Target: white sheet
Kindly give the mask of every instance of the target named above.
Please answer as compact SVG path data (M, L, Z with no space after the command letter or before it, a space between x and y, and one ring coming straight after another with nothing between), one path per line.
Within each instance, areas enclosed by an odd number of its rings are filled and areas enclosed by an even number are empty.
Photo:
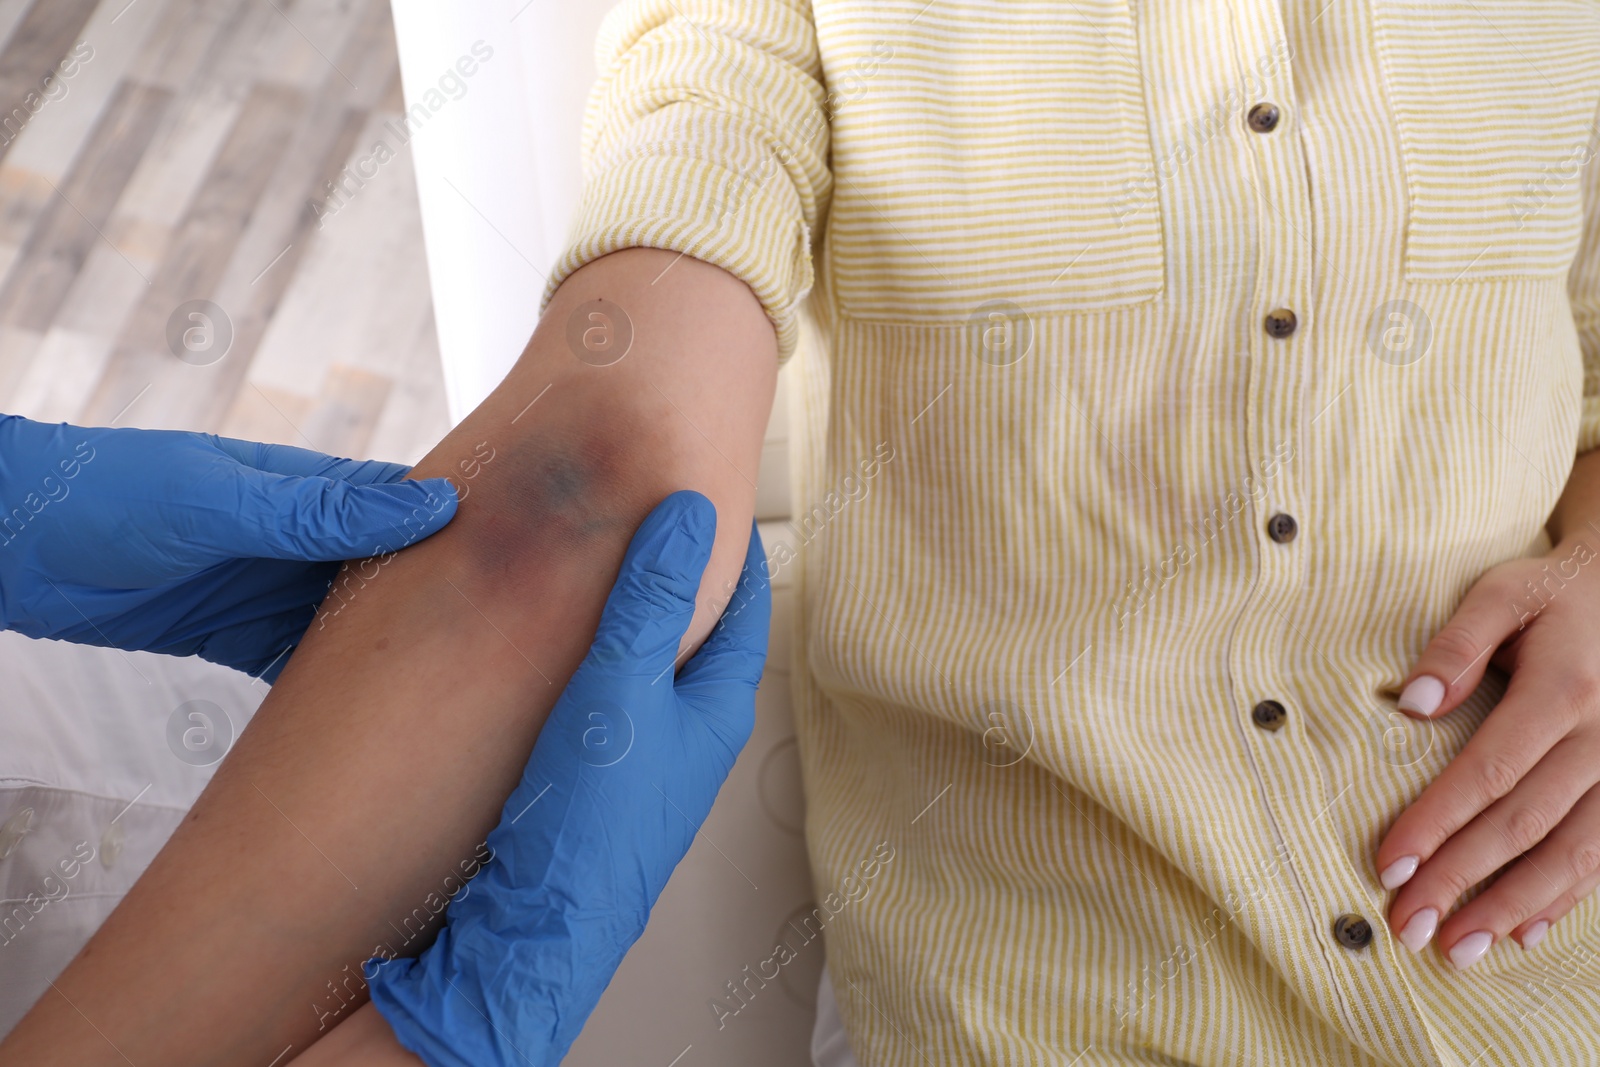
M205 730L193 712L226 718L233 737L247 723L266 691L244 675L200 661L119 652L27 638L0 631L0 926L0 1035L9 1030L89 937L159 850L211 776L201 734L190 732L191 748L183 748L183 731ZM176 731L182 759L167 742L175 715L182 728Z

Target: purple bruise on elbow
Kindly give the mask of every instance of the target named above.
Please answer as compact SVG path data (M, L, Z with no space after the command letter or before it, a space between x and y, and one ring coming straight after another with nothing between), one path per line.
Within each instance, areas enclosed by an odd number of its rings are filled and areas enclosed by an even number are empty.
M501 460L484 469L476 554L487 576L510 580L568 562L581 562L585 552L611 540L623 544L641 516L630 517L622 487L623 475L616 469L614 449L589 437L580 443L554 443L536 438L523 439L506 449Z

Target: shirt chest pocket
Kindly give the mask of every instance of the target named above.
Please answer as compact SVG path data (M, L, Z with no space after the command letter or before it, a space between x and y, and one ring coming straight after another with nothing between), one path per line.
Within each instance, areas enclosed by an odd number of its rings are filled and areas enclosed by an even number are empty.
M1563 273L1571 263L1582 228L1582 173L1595 155L1595 112L1600 93L1600 10L1589 0L1498 0L1494 4L1444 3L1437 0L1374 0L1375 27L1389 98L1402 145L1410 204L1406 232L1405 271L1410 282L1448 282Z
M1033 315L1108 310L1152 300L1165 281L1161 219L1134 23L1126 0L944 0L929 8L924 0L877 0L816 6L831 95L834 187L828 239L831 282L842 314L860 320L921 324L966 324L995 301L1011 303Z

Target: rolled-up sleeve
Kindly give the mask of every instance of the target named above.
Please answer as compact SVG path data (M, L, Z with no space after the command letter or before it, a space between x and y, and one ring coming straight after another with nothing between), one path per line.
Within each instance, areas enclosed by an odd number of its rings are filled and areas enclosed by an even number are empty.
M1581 174L1584 229L1569 278L1569 295L1581 348L1583 364L1583 385L1580 422L1576 453L1581 454L1600 446L1600 116L1597 116L1585 154Z
M586 263L619 249L642 246L678 251L721 267L747 282L777 330L780 362L792 355L798 333L797 308L813 285L812 235L831 195L827 104L810 0L628 0L605 16L595 50L599 76L586 105L581 147L584 187L575 220L543 294L541 313L564 278Z

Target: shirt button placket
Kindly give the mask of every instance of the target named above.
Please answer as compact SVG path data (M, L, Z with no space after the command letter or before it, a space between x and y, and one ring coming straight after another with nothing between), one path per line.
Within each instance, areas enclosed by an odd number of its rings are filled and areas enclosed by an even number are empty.
M1291 624L1317 544L1302 537L1301 525L1323 469L1308 451L1308 418L1322 407L1327 368L1318 364L1316 325L1319 257L1309 241L1313 232L1311 174L1295 120L1300 111L1281 6L1264 0L1241 0L1238 6L1241 47L1247 63L1259 56L1280 57L1262 66L1257 98L1245 101L1236 129L1254 163L1240 178L1241 199L1252 212L1258 258L1241 294L1250 357L1245 456L1259 489L1252 483L1255 589L1229 649L1230 672L1237 691L1253 695L1241 711L1247 722L1245 758L1260 781L1270 836L1255 843L1261 849L1280 848L1301 889L1284 886L1284 920L1300 915L1303 928L1274 931L1304 949L1306 963L1319 958L1328 942L1345 960L1326 959L1327 969L1308 968L1308 996L1330 1006L1344 1001L1340 983L1373 980L1383 957L1368 950L1379 931L1368 917L1348 909L1366 889L1350 872L1330 820L1341 817L1327 790L1320 756L1312 747L1315 731L1291 728L1291 709L1302 727L1326 696L1327 673L1319 666L1305 679L1284 674L1284 666L1309 653L1300 630Z

